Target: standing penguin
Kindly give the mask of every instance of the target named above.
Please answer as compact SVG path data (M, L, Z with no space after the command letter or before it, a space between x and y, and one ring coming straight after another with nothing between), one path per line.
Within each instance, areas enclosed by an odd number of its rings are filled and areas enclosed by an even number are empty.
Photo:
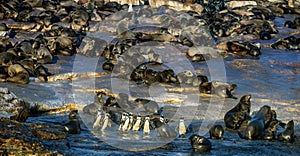
M80 126L79 119L78 110L74 110L70 112L69 115L69 122L64 125L66 131L70 134L79 134L80 132Z
M137 131L138 131L141 125L141 117L139 114L136 118L136 121L134 125L133 126L132 130L136 132Z
M182 117L179 121L178 129L179 133L179 137L185 137L186 135L187 130L185 125L184 120Z
M102 110L100 109L99 108L96 119L93 125L93 129L94 128L100 127L101 121L102 118L104 114Z
M128 131L132 128L134 120L133 122L133 114L131 113L129 113L129 123L127 128L127 132Z
M143 129L143 133L147 135L150 135L150 118L151 117L147 116L146 115L144 124Z
M101 131L103 131L108 127L110 126L109 120L110 116L110 114L106 112L103 120L103 124L101 128Z
M129 126L130 119L128 115L126 116L125 117L125 121L123 125L122 124L122 129L123 133L125 130L126 132Z
M122 129L123 125L125 122L128 115L126 112L123 112L121 116L121 118L119 124L118 130L120 131Z

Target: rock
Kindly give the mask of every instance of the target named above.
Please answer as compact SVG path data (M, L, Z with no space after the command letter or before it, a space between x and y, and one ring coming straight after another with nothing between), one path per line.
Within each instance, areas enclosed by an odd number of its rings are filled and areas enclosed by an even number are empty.
M45 155L60 154L56 151L51 151L46 148L43 144L49 140L53 141L56 140L63 145L67 143L61 140L67 137L66 133L62 131L62 126L52 126L46 124L36 123L32 124L24 123L2 118L0 121L0 151L5 150L9 154L15 155L15 154L19 155L21 153L26 155L39 154ZM67 146L62 146L62 145L59 147L67 149Z
M3 118L7 118L13 120L24 122L25 122L29 114L29 106L30 104L17 97L14 93L10 92L7 88L0 88L0 117Z
M231 9L244 6L251 5L255 5L256 7L257 3L256 1L231 1L227 3L226 6Z

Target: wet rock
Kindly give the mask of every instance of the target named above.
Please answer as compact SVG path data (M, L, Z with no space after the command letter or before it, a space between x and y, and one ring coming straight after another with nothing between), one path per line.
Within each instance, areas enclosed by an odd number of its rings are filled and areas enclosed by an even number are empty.
M227 3L227 7L232 9L235 8L236 8L248 5L252 5L256 6L257 4L257 2L255 1L231 1Z
M61 140L66 138L66 134L59 130L63 127L57 126L52 126L38 123L34 124L19 123L19 122L7 119L2 118L0 121L0 150L5 149L9 154L13 154L22 153L26 155L31 154L59 154L55 151L51 151L46 148L45 147L42 142L48 140ZM60 147L64 148L63 146Z
M26 121L27 118L29 114L29 103L28 103L17 97L14 93L10 92L7 88L0 88L0 117L9 119L23 122Z

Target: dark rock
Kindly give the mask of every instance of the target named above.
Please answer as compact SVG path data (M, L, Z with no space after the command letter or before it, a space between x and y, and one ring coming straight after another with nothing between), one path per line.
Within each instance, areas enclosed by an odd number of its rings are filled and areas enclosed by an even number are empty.
M29 114L29 103L28 103L17 97L14 93L10 92L7 88L0 88L0 117L18 121L25 122Z

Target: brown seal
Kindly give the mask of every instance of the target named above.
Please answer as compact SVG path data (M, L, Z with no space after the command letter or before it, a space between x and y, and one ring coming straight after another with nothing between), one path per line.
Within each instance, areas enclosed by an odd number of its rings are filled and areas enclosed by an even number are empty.
M200 136L196 134L195 134L189 137L189 139L192 147L195 151L206 152L210 152L210 151L212 148L211 142L209 140L202 136Z
M241 98L239 103L233 108L226 113L224 117L225 126L228 128L236 130L237 129L239 129L242 123L250 119L251 118L249 114L250 112L251 105L250 98L251 100L251 95L246 95Z
M270 106L264 105L264 106L260 108L260 109L255 115L247 126L246 130L245 131L245 136L241 136L243 135L240 133L238 133L241 138L246 139L252 140L255 139L259 139L263 137L263 135L266 123L270 116L268 115L271 114L271 110Z
M223 140L224 129L223 128L221 125L214 125L214 126L210 128L209 132L210 136L210 138L211 140L213 136L214 137L217 139Z
M288 122L287 125L286 129L281 133L278 136L278 140L280 141L293 143L295 141L295 137L296 137L294 134L294 121L292 120Z

